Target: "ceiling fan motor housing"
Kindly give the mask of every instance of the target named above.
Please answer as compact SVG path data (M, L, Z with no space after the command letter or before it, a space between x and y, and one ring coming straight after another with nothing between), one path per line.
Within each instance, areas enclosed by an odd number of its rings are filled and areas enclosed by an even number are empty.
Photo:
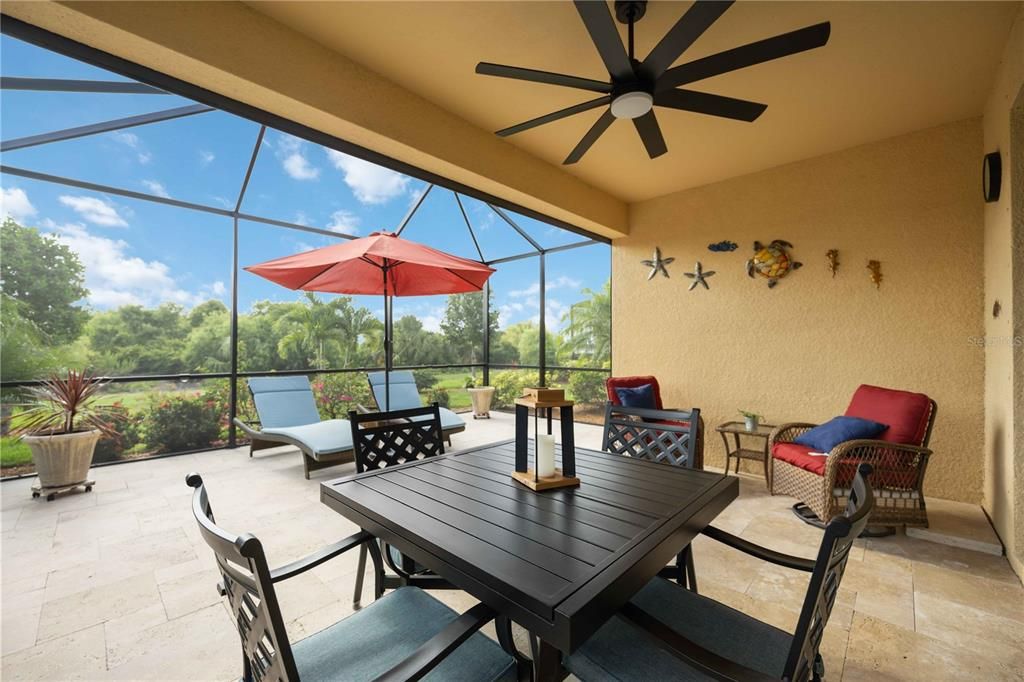
M611 112L617 119L636 119L646 114L653 108L654 100L650 92L637 86L637 88L628 90L614 97L610 104Z

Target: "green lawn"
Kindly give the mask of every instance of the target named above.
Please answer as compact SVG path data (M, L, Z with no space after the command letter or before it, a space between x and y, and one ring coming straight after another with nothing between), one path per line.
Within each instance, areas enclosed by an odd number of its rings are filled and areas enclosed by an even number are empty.
M17 466L27 464L31 462L31 454L28 446L17 438L9 437L2 437L0 440L0 466L4 467Z
M469 395L465 388L466 379L471 375L466 371L455 371L438 374L438 382L435 387L447 390L449 394L449 409L453 410L466 409L471 408L471 400Z

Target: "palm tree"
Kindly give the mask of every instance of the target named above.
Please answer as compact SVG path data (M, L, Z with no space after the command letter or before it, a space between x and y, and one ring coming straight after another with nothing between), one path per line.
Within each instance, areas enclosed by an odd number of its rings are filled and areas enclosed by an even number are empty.
M328 352L340 350L341 338L346 332L343 315L338 313L350 306L350 299L343 297L326 302L318 298L314 293L304 292L305 301L295 306L284 315L282 319L291 326L291 330L282 337L278 344L278 351L283 357L292 351L302 351L311 359L315 368L322 369L328 367Z
M349 363L353 356L358 357L359 344L361 340L369 340L373 332L381 328L381 322L376 319L371 311L364 307L355 307L351 305L351 299L346 297L346 305L339 311L344 342L343 347L343 367L350 367Z
M584 356L601 367L608 362L610 357L611 327L611 298L610 281L608 279L600 291L596 292L590 289L583 289L582 293L588 298L573 305L562 317L562 321L568 323L563 331L564 339L562 351L570 353L574 356Z

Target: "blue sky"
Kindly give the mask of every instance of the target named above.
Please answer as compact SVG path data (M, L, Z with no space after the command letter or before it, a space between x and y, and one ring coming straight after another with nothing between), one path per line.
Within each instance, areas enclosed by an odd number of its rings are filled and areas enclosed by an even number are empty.
M149 306L172 300L187 307L211 298L230 302L231 262L231 219L149 202L2 175L2 213L53 234L77 251L85 266L90 306L98 311L133 302ZM220 111L4 153L3 164L218 207L233 208L259 130L258 124ZM242 208L247 213L357 235L396 228L427 183L274 130L267 130ZM175 96L22 92L4 90L0 110L0 134L4 140L187 105L191 101ZM548 323L557 326L562 313L582 297L581 288L600 288L610 273L610 249L604 244L548 256ZM434 186L402 236L465 257L478 258L452 192ZM110 73L4 36L0 40L0 61L4 76L126 80ZM536 258L499 264L491 283L501 326L538 317L538 263ZM333 237L242 221L239 254L242 266L333 243ZM490 259L531 251L530 245L482 202L462 197L485 258ZM297 294L242 271L239 277L239 307L246 312L256 300L294 301ZM416 297L395 300L395 315L416 314L428 329L438 329L446 297ZM549 247L580 241L580 236L514 213L512 218L540 244ZM356 297L380 316L383 307L377 297Z

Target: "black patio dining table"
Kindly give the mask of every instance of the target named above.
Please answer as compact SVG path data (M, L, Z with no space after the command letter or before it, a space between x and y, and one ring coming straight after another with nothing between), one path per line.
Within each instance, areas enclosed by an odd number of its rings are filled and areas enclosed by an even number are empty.
M510 440L322 483L320 501L529 631L539 642L534 655L534 680L560 679L560 655L572 653L669 562L738 495L738 479L709 472L681 468L576 447L576 469L581 486L534 492L512 480L515 442Z

